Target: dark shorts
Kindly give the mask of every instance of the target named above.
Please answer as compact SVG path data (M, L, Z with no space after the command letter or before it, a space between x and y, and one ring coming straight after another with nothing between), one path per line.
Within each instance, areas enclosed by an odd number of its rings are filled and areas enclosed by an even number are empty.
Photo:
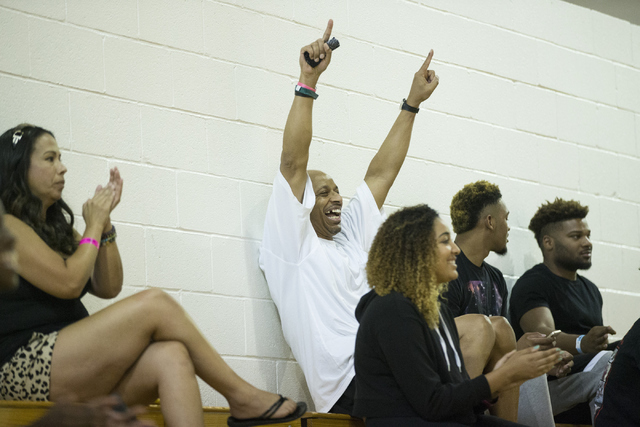
M342 395L334 405L329 411L329 413L334 413L351 415L353 411L355 394L355 376L351 381L347 388Z
M49 334L33 333L28 343L17 350L13 357L0 368L0 400L18 400L49 401L51 363L53 350L58 335L57 331Z

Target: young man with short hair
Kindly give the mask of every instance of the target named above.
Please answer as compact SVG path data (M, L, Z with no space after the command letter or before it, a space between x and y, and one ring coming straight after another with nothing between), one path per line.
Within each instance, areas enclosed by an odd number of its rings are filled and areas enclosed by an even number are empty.
M555 415L567 410L581 402L590 402L591 415L593 419L593 402L601 376L611 352L604 352L608 346L608 336L616 332L609 326L603 326L602 311L603 300L597 286L586 278L578 274L576 270L585 270L591 267L592 244L590 240L591 231L586 220L589 209L576 201L556 198L554 202L548 202L540 206L530 222L529 228L534 234L543 256L543 262L531 268L519 278L513 288L510 303L510 314L517 337L529 332L539 332L546 335L559 329L556 346L574 355L574 372L580 372L549 383L551 399Z
M449 284L449 289L445 295L448 304L455 317L471 313L477 313L492 316L507 316L507 286L503 275L500 270L485 262L491 251L501 255L506 255L509 229L508 222L509 212L503 200L498 186L483 180L466 185L452 199L450 210L453 230L456 234L455 240L461 251L456 260L459 278Z
M458 278L450 282L444 299L456 318L463 354L470 376L479 375L492 369L500 355L516 348L522 349L538 344L545 349L555 346L553 338L542 334L528 334L516 343L513 330L507 319L508 290L502 271L484 261L492 251L502 256L507 253L509 227L508 222L509 213L498 185L482 180L464 186L452 199L450 210L453 230L456 234L455 242L461 250L456 259ZM519 405L507 405L507 407L517 407L517 421L532 426L547 426L554 423L545 375L525 383L509 395L500 398L512 399ZM465 333L465 324L478 320L469 316L476 313L488 316L496 332L496 344L490 355L465 353L465 348L474 348L471 344L478 337L473 333ZM564 352L564 359L555 369L555 374L564 375L570 370L572 357ZM509 414L498 414L505 417Z

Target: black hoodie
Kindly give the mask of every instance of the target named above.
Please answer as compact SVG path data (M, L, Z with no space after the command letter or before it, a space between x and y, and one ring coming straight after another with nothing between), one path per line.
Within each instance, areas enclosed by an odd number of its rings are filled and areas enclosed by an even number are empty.
M393 292L383 297L378 296L374 290L363 296L356 309L356 317L360 323L356 339L355 355L356 389L354 415L362 417L419 417L432 422L452 422L472 424L476 421L475 408L479 407L482 401L491 399L491 392L484 374L471 380L466 372L459 347L459 336L452 316L445 304L441 308L439 329L431 330L415 305L401 293Z

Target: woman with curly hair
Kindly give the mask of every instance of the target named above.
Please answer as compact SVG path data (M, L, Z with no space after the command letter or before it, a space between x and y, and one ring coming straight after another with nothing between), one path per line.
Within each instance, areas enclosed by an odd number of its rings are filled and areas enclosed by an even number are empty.
M403 209L390 216L380 228L371 247L367 267L368 282L373 289L362 298L356 310L356 316L360 322L355 349L356 391L354 415L365 417L367 426L508 426L517 424L490 416L481 415L489 401L498 397L500 393L548 371L560 359L557 349L541 351L536 347L508 354L499 361L493 371L473 379L468 377L460 351L458 334L453 317L445 304L440 305L440 296L446 289L446 284L457 277L455 258L460 251L452 239L449 231L436 212L425 204Z
M158 289L149 289L115 303L90 317L80 299L88 292L102 298L113 298L121 291L123 280L122 266L110 215L120 200L123 182L117 169L111 169L108 185L97 187L95 195L84 204L82 212L86 227L83 235L75 231L72 211L62 199L66 172L57 143L52 133L37 126L21 125L8 130L0 136L0 197L8 212L2 218L15 239L18 261L19 284L15 292L0 295L0 400L57 400L69 396L84 401L106 394L119 393L126 404L149 403L161 396L163 414L167 426L204 426L197 375L226 398L230 406L229 424L238 426L270 424L295 419L304 413L306 406L256 388L241 379L224 361L202 335L182 308L174 299Z

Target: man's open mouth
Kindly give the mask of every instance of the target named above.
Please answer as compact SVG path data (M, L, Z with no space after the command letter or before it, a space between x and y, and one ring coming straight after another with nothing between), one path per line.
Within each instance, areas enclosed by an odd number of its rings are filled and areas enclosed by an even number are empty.
M331 209L325 213L325 214L329 220L333 222L338 223L341 221L341 209L339 208L333 208L335 209Z

